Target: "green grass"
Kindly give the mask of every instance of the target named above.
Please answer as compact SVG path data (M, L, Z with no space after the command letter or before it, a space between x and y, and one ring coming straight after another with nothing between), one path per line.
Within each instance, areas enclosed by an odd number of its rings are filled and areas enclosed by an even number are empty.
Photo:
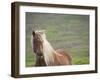
M34 66L35 62L35 57L32 49L31 40L31 36L32 30L38 30L45 29L46 31L47 40L50 42L54 49L63 49L69 53L72 57L72 61L73 65L85 64L89 64L89 51L88 47L89 41L88 43L89 37L89 16L83 15L84 16L80 15L64 15L50 14L32 13L27 13L26 16L26 67L30 67ZM38 26L35 25L38 24Z
M30 66L34 66L35 62L35 56L32 54L28 54L26 58L26 63L27 61L26 65L32 67Z
M84 64L89 64L89 60L88 57L81 57L83 58L78 57L74 57L73 59L72 57L72 64L77 65L75 64L79 65Z

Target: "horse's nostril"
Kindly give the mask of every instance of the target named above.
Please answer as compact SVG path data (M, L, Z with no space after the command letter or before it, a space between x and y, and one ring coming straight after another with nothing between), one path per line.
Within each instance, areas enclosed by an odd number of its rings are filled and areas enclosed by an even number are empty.
M42 56L42 53L40 53L40 56Z
M41 56L42 56L42 53L39 53L36 55Z

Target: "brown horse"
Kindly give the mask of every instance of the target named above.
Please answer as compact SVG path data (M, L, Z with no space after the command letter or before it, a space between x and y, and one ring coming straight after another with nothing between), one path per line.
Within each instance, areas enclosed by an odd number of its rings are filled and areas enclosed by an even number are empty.
M72 62L71 57L70 55L63 50L61 49L59 49L55 51L49 42L47 41L46 36L44 32L45 31L33 31L32 35L33 33L33 46L34 44L33 49L34 51L37 56L38 56L36 60L36 66L53 66L56 65L54 66L61 65L71 65Z

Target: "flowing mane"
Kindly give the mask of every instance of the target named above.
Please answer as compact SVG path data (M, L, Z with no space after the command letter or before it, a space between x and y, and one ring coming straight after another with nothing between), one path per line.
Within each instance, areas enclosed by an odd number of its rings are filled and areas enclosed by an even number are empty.
M56 52L50 44L46 39L44 39L43 48L43 53L45 61L47 65L53 65L54 61L54 59L55 55L54 55Z
M33 40L34 44L34 51L36 54L37 52L39 56L41 52L41 55L43 55L44 61L47 66L52 66L56 65L54 66L59 65L70 65L72 61L71 58L71 56L63 50L62 49L54 50L53 48L46 38L45 32L43 31L36 31L36 33L35 31L33 35L36 36L34 38L34 42ZM39 45L36 45L37 44Z

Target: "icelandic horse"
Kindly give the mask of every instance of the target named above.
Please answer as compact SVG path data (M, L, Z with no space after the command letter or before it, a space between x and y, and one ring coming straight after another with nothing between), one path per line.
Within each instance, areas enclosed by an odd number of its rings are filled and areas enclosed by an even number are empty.
M54 50L53 48L46 38L45 31L41 30L37 31L33 31L32 34L33 40L32 38L33 46L33 50L36 55L36 62L35 66L51 66L66 65L71 65L72 64L72 60L71 56L62 49Z

